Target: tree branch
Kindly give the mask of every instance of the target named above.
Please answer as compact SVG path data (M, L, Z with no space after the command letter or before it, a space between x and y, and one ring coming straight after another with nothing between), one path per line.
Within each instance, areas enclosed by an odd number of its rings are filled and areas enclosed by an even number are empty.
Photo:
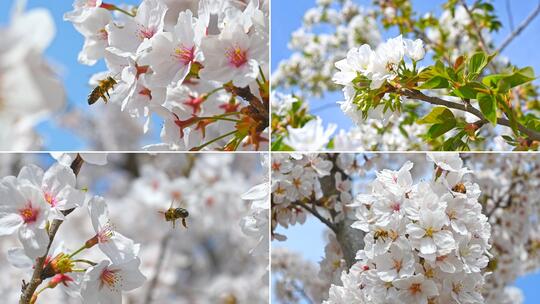
M158 261L154 268L154 272L148 288L146 293L144 303L149 304L153 302L154 292L159 282L159 277L161 273L161 269L163 265L164 258L169 246L171 237L172 237L173 230L169 230L163 237L160 243L159 253L157 257ZM192 154L186 154L187 162L186 167L182 170L182 174L188 178L194 166L197 157Z
M58 230L63 222L63 220L55 219L51 224L49 228L49 242L45 254L37 259L34 267L34 271L31 280L26 284L23 280L22 293L18 304L30 304L36 290L43 281L43 280L48 278L44 274L44 265L53 241ZM75 159L70 166L76 176L78 175L84 161L78 153ZM74 209L70 209L63 212L65 216L70 214Z
M297 201L292 203L294 205L299 206L306 210L316 217L330 229L335 233L337 234L337 229L335 225L327 219L322 216L315 208L301 202Z
M497 53L501 53L518 35L520 35L523 30L540 14L540 2L539 0L538 5L534 11L519 25L517 29L512 32L503 42L496 50Z
M428 96L417 90L412 90L406 89L401 91L404 96L414 99L425 101L431 104L445 106L449 108L455 109L467 112L474 115L480 119L484 123L489 122L480 111L474 107L467 103L462 104L448 101L437 97ZM518 130L533 140L540 141L540 133L534 130L527 128L518 122L516 122ZM509 120L505 118L497 118L497 124L508 127L511 127L511 124Z
M505 0L506 8L509 24L511 31L514 31L514 23L512 11L510 3L510 0Z
M146 304L152 303L155 290L159 281L159 275L161 271L170 240L172 235L172 231L168 231L162 239L160 245L157 262L154 268L154 273L148 287L144 302Z
M485 53L490 54L490 49L484 38L482 34L481 29L476 22L473 14L469 7L467 5L465 1L466 0L460 0L460 2L466 11L471 21L474 30L480 44L480 46ZM496 73L498 73L496 65L491 61L490 60L489 64L492 70Z

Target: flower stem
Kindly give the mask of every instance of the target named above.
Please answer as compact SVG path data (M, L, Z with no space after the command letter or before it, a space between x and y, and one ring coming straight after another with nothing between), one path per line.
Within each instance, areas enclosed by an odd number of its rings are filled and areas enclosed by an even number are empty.
M72 258L73 257L84 250L88 248L86 247L88 246L84 245L83 246L69 255L69 258Z
M212 95L215 93L219 92L219 91L224 89L224 87L222 86L217 88L216 88L206 94L206 98L210 97Z
M197 147L193 148L195 150L200 150L209 145L227 137L233 135L238 131L235 130L230 132L213 139Z
M214 117L198 117L198 120L221 120L226 121L239 122L240 120L229 118L217 116L212 116Z
M267 83L265 82L267 81L263 71L262 70L261 66L259 64L259 70L261 77L263 81L263 83Z
M135 14L133 14L117 6L113 6L111 9L111 10L115 10L125 14L132 17L135 17Z
M93 266L97 265L97 263L84 259L76 259L78 260L74 260L73 262L77 262L89 264L89 265Z

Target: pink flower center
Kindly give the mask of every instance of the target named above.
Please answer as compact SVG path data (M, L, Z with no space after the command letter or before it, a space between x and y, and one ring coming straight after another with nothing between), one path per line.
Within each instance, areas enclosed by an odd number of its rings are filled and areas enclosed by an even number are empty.
M193 108L193 114L196 114L200 112L201 110L201 106L202 104L206 99L202 97L199 97L189 96L188 101L184 102L184 104Z
M19 209L19 213L22 218L24 222L24 223L29 224L36 222L39 215L40 210L36 208L33 207L31 202L28 202L23 209Z
M64 286L68 287L68 283L74 282L74 279L69 276L65 274L57 274L51 279L51 283L56 284L54 285L62 283Z
M53 207L57 207L56 206L58 202L58 201L51 193L47 192L45 192L44 195L46 202L50 204L52 208Z
M155 35L156 31L154 28L149 28L141 27L139 30L139 37L142 39L146 38L150 39L151 38Z
M117 289L116 285L120 282L121 278L121 277L118 273L119 270L113 269L109 269L107 266L102 272L100 276L100 290L105 285L110 289Z
M401 208L401 205L398 203L394 203L391 205L391 209L396 212L399 212Z
M248 60L247 55L247 51L240 48L240 47L236 46L227 50L226 55L228 57L229 61L230 64L237 68L239 68L245 64L246 64Z
M188 48L183 45L180 45L179 47L175 49L175 52L174 57L178 59L183 65L187 65L190 63L194 61L195 54L194 56L195 47Z
M112 224L108 222L101 230L97 233L98 243L105 243L109 241L114 235L114 228Z
M136 79L139 79L140 75L148 73L149 67L148 65L144 66L140 66L136 64L135 69L136 67Z
M137 93L140 95L145 96L149 98L151 101L152 97L151 90L147 88L144 88Z

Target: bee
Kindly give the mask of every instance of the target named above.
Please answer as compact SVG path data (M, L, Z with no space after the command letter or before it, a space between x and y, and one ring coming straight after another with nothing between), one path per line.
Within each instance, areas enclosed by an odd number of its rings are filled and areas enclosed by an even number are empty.
M187 222L186 220L189 216L189 212L185 209L180 207L174 208L173 209L173 205L174 201L171 201L171 204L169 208L165 211L158 211L158 213L162 214L167 222L172 222L173 229L175 228L176 222L177 220L181 220L182 224L186 229L187 227Z
M389 235L388 231L381 229L376 229L376 230L373 237L376 242L379 238L383 239L386 239Z
M113 89L117 82L113 77L109 76L107 78L100 80L99 80L98 84L92 91L89 95L88 98L88 104L91 105L98 101L101 97L103 99L105 103L107 103L110 96L108 92L108 91Z
M459 183L455 185L452 189L452 191L460 193L466 194L466 188L464 184L463 183Z

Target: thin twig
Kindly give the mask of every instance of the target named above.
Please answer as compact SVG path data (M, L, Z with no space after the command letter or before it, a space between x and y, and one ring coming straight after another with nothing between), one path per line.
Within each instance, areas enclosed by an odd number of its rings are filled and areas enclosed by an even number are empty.
M540 2L539 0L538 5L534 11L518 26L518 28L513 31L496 50L497 53L501 53L518 35L520 35L523 30L540 14Z
M304 300L307 304L311 304L313 303L312 301L306 293L302 287L298 286L299 285L294 282L291 282L292 287L302 296Z
M322 216L316 209L309 206L308 205L298 201L292 203L295 205L302 207L316 217L330 229L335 233L337 234L337 230L336 226L327 219Z
M506 8L508 19L509 24L511 31L514 31L514 23L512 11L510 3L510 0L506 0Z
M154 268L154 273L152 278L149 284L145 298L144 304L148 304L152 303L153 298L155 290L159 281L159 277L161 273L161 269L165 258L165 255L168 249L173 232L173 230L169 230L163 237L161 241L158 255L157 259L157 263ZM182 170L182 174L188 178L194 166L197 157L192 154L186 155L187 161L186 167Z
M480 119L484 122L488 121L485 117L479 110L467 103L463 104L452 102L442 99L438 97L428 96L419 91L415 90L402 90L403 95L413 99L425 101L431 104L445 106L449 108L465 111L474 115ZM527 128L518 122L516 122L518 130L533 140L540 141L540 133L534 130ZM511 127L511 124L509 120L505 118L497 118L497 124L504 126Z
M37 259L34 267L34 271L31 280L27 284L23 284L21 298L20 296L19 304L29 304L33 297L36 290L46 277L44 277L44 265L55 236L63 221L56 219L51 224L49 228L49 242L45 254ZM78 175L84 161L78 153L71 165L71 168L76 176ZM71 209L63 212L66 217L70 213L75 209Z
M154 268L154 273L147 290L144 303L149 304L153 302L154 292L156 289L161 271L165 258L172 235L172 230L169 230L162 239L160 245L157 262Z
M315 108L310 112L313 113L313 114L319 112L332 108L337 107L338 105L338 104L334 102L332 103L326 104Z
M477 24L474 18L474 16L472 12L465 2L465 0L460 0L460 2L466 11L471 21L471 25L472 25L477 37L479 42L480 42L480 46L485 53L490 54L490 49L484 38L482 34L481 29ZM496 73L498 73L496 65L491 60L489 63L491 69Z

